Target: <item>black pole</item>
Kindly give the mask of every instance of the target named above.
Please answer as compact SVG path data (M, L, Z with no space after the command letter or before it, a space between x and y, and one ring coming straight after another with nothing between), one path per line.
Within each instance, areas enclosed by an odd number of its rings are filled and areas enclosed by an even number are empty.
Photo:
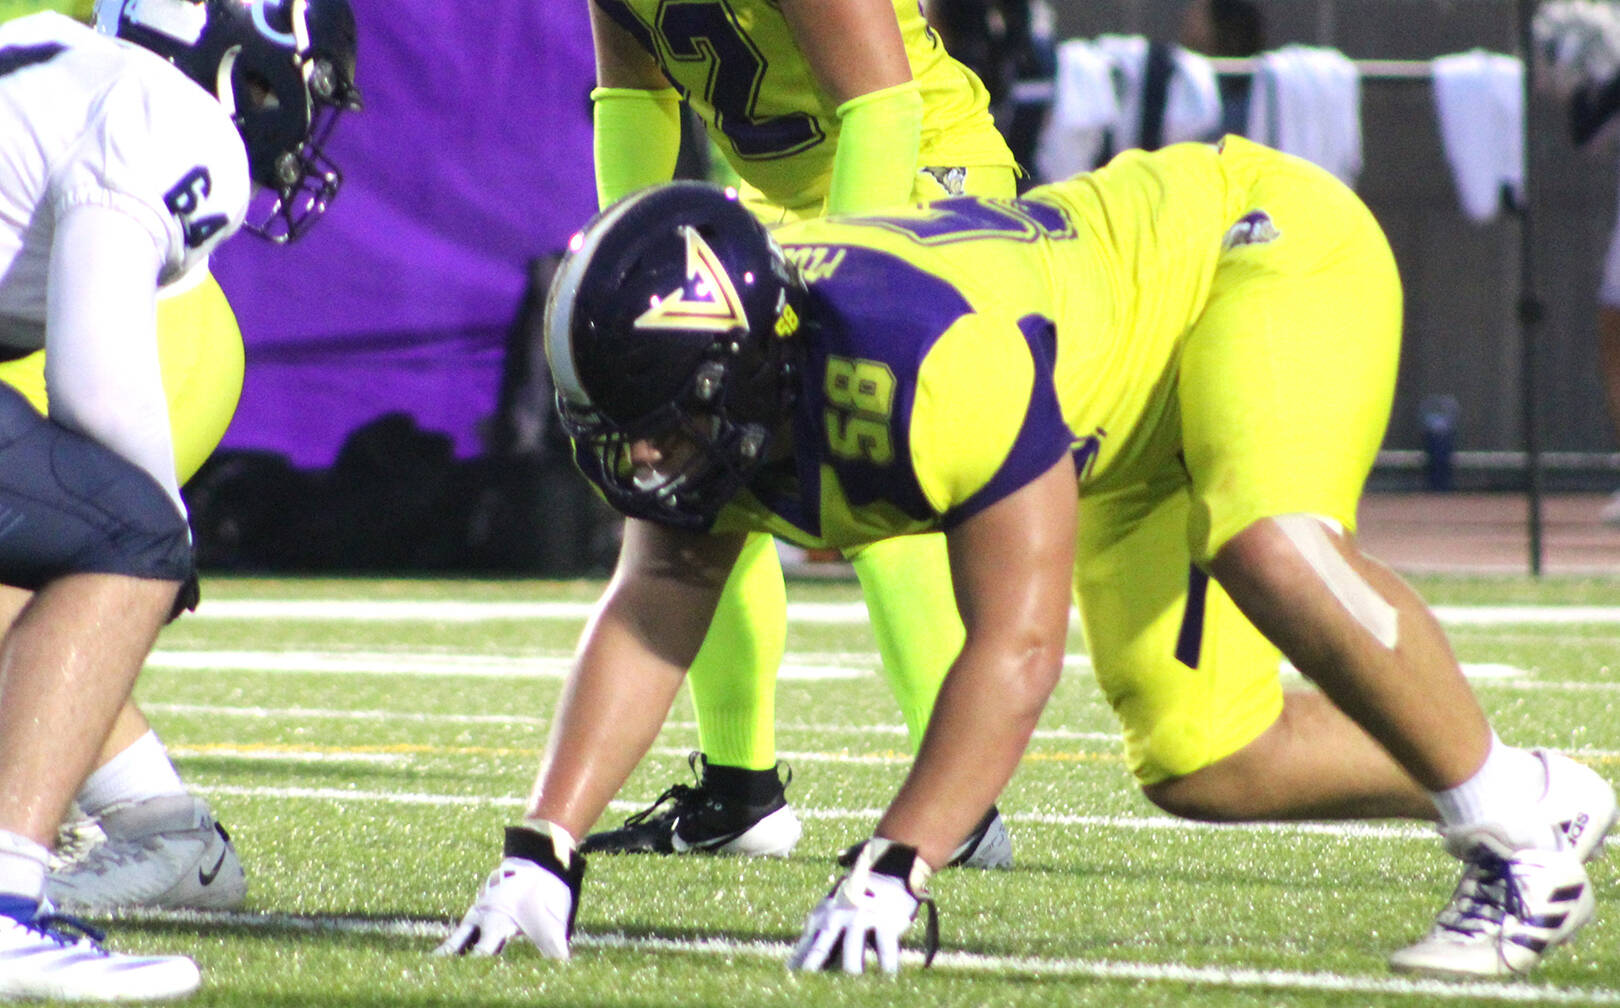
M1521 390L1522 434L1525 451L1527 486L1527 525L1529 544L1529 568L1532 576L1541 576L1543 559L1542 520L1543 487L1538 416L1538 335L1544 316L1544 307L1537 294L1534 250L1534 210L1537 205L1538 178L1535 133L1532 129L1534 90L1534 47L1532 26L1537 0L1518 0L1519 49L1523 63L1525 194L1520 214L1520 294L1518 313L1521 336Z

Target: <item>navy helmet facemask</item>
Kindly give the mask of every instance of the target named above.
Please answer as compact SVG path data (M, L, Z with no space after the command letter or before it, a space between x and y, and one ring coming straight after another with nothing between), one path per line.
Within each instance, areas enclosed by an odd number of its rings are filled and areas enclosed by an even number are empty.
M359 109L362 103L355 82L357 30L348 0L96 0L96 29L130 41L161 55L221 102L238 128L247 151L250 177L260 188L243 227L278 244L296 239L322 214L341 186L342 175L323 150L340 112Z

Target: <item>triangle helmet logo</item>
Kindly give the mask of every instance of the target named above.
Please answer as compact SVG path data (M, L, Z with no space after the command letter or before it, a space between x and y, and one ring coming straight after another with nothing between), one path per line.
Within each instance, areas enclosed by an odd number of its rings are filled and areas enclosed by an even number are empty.
M650 308L635 320L634 327L640 329L679 329L723 333L739 327L747 328L746 312L734 285L718 257L693 227L681 226L685 241L685 280L681 287L654 301Z

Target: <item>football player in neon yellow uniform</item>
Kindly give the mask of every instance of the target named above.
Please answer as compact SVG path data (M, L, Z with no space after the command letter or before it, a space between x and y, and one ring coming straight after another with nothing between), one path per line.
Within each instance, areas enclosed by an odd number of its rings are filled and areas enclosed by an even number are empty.
M546 343L561 412L582 470L630 520L615 576L583 640L522 825L508 829L502 865L453 939L492 950L519 930L549 954L564 956L584 863L569 839L594 821L655 736L747 533L764 529L805 545L842 547L943 528L966 632L909 775L868 839L843 860L849 872L810 915L789 965L861 972L867 946L890 972L933 872L1012 775L1062 666L1072 584L1098 679L1121 720L1129 765L1150 799L1181 816L1227 820L1402 816L1439 821L1465 877L1432 933L1391 959L1397 969L1474 977L1525 972L1591 917L1593 894L1583 866L1617 818L1614 789L1592 770L1559 755L1509 747L1496 738L1425 603L1355 544L1356 503L1388 418L1399 349L1402 298L1392 254L1374 218L1347 188L1308 162L1234 138L1123 155L1105 169L1004 201L962 197L903 212L807 222L769 234L721 191L691 182L649 190L610 208L573 240L548 301ZM1273 643L1322 689L1284 692ZM1237 609L1214 611L1207 588L1218 580Z
M877 209L951 195L1012 196L1017 168L988 111L988 94L973 73L948 55L912 0L704 0L591 0L599 86L594 91L596 172L601 206L673 175L679 141L679 102L686 98L736 175L750 207L768 223ZM698 788L672 787L669 802L632 817L623 827L586 838L586 851L692 851L786 855L801 833L776 771L774 680L784 652L786 601L775 543L766 535L752 536L690 677L704 763ZM962 639L940 536L892 541L850 553L863 586L888 681L902 709L914 745L919 744L937 688ZM960 850L962 862L987 868L1010 865L1010 846L998 815L981 809L983 818Z

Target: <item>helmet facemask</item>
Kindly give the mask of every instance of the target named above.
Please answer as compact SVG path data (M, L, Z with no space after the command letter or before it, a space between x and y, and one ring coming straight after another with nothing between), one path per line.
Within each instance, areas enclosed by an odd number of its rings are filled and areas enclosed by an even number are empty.
M235 56L221 61L217 94L230 110L247 146L252 178L262 188L250 206L244 229L276 243L291 242L306 232L340 190L343 175L323 150L342 111L361 108L360 96L353 83L354 57L354 26L347 4L323 0L286 0L281 4L266 3L256 9L254 22L262 34L285 45L281 60L245 65ZM285 12L285 23L274 22L271 13Z
M341 112L358 106L323 102L312 86L311 120L304 138L289 149L274 151L268 175L272 185L256 178L263 187L254 197L243 225L246 230L276 243L290 242L303 235L337 195L342 183L342 174L323 150ZM322 75L317 61L312 67L311 80L320 80Z
M260 189L249 209L244 229L280 244L303 234L337 194L342 175L323 151L339 112L362 106L354 81L356 36L349 0L99 0L96 17L98 29L139 44L165 58L218 99L238 129L246 149L250 176Z
M710 527L721 508L744 487L766 458L774 432L763 423L735 418L726 407L727 364L712 359L698 366L680 399L629 425L619 426L593 410L579 408L559 393L558 402L562 426L573 442L576 464L615 509L629 516L681 528L700 530ZM632 460L633 449L640 441L660 446L666 463L653 469Z

